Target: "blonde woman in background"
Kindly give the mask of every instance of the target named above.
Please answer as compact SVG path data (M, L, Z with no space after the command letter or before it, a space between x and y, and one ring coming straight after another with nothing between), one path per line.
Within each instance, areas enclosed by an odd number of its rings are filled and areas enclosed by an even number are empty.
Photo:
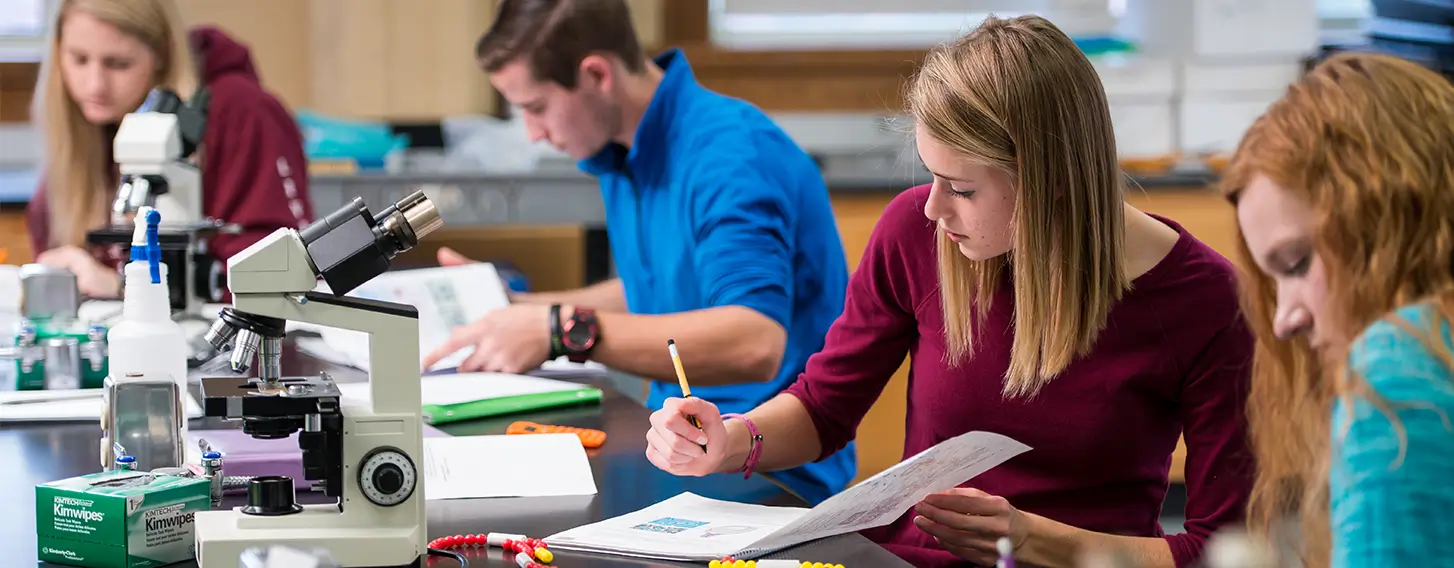
M1147 567L1187 567L1197 560L1207 537L1222 526L1241 524L1252 477L1242 418L1253 341L1239 314L1233 265L1172 221L1127 206L1106 95L1092 64L1068 37L1043 18L990 19L968 36L930 51L908 97L919 155L933 175L932 184L908 189L887 206L849 286L846 308L791 389L744 415L723 418L707 399L672 399L651 418L647 457L663 470L682 475L778 470L825 458L853 439L862 420L906 355L912 356L904 456L911 456L966 431L992 431L1019 440L1033 449L953 490L929 496L895 522L866 534L915 566L994 565L996 539L1009 536L1018 559L1038 566L1070 566L1086 550L1120 550ZM1185 533L1166 536L1159 523L1172 452L1183 433L1187 444ZM685 415L696 415L703 429L691 427Z
M247 48L214 27L185 30L172 0L63 0L50 30L48 50L36 89L32 116L45 141L42 182L27 209L27 224L37 262L74 271L84 296L106 298L120 295L119 252L86 244L86 233L109 224L109 209L119 182L111 142L123 117L139 107L154 88L169 89L186 100L201 86L210 92L205 138L197 153L202 171L203 215L243 226L242 234L218 236L211 241L211 253L221 262L277 228L304 226L313 219L301 134L288 110L262 87Z
M1376 54L1339 54L1323 62L1295 84L1247 131L1224 180L1228 197L1237 207L1244 267L1257 269L1247 280L1246 311L1257 338L1250 412L1251 439L1259 463L1249 517L1255 533L1278 544L1297 543L1305 566L1352 568L1444 565L1454 561L1454 351L1449 327L1454 307L1454 88L1443 76L1402 59Z

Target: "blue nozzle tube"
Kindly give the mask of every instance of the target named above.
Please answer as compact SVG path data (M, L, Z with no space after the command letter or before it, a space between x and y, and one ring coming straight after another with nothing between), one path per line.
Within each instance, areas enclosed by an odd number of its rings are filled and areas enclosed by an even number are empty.
M149 263L151 282L158 285L161 281L160 268L160 251L158 229L160 218L160 213L154 209L149 211L146 217L147 231L146 259Z

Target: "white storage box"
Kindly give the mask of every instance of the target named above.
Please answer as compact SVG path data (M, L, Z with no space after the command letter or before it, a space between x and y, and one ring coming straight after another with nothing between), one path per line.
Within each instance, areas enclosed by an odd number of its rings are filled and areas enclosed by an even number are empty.
M1220 154L1233 151L1247 128L1275 101L1285 93L1287 87L1301 75L1301 61L1285 61L1280 63L1223 64L1199 62L1185 64L1183 68L1182 99L1180 105L1180 149L1189 156Z
M1273 60L1301 57L1315 51L1319 44L1319 18L1316 0L1192 0L1196 6L1192 14L1194 56L1200 60L1226 58L1245 60Z
M1177 88L1177 67L1171 59L1139 56L1098 58L1093 62L1106 90L1116 136L1119 155L1124 159L1161 159L1173 156L1177 153L1175 103Z

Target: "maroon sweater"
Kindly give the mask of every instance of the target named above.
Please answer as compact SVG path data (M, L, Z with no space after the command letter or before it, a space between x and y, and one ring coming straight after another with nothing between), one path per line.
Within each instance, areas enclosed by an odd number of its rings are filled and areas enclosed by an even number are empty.
M307 168L301 132L289 111L262 87L247 48L213 27L200 27L190 31L189 38L198 59L201 78L211 95L201 154L204 215L242 226L242 234L217 236L209 243L214 257L223 261L280 227L303 228L315 218L309 194ZM43 182L27 207L26 220L34 254L50 249L47 193ZM106 265L124 261L110 249L92 247L93 254ZM106 156L111 156L110 140L106 141Z
M1240 316L1233 265L1171 220L1159 219L1180 232L1178 243L1160 263L1134 281L1133 288L1114 309L1091 354L1073 364L1031 400L1005 400L1000 393L1011 345L1012 294L1007 280L990 311L988 325L970 362L948 369L935 261L935 227L922 213L930 187L920 185L901 194L886 208L849 286L845 311L828 332L825 348L810 359L798 381L787 391L802 400L815 424L825 456L844 447L906 354L911 356L904 456L912 456L958 434L975 430L997 432L1028 444L1033 449L964 484L1008 499L1018 509L1081 528L1109 534L1165 538L1179 568L1196 561L1208 536L1223 525L1240 522L1251 485L1252 463L1245 439L1244 404L1248 386L1253 341ZM912 511L890 525L864 533L916 566L965 565L912 524ZM1185 470L1187 494L1185 534L1166 536L1159 523L1172 452L1183 432L1188 448Z

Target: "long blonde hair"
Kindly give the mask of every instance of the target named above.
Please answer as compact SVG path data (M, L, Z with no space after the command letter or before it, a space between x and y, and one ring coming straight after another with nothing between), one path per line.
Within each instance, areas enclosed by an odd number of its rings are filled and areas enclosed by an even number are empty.
M1115 138L1105 91L1090 61L1069 37L1042 17L1026 16L1007 20L991 17L973 32L951 44L932 49L908 92L908 110L933 138L972 160L1004 170L1015 182L1014 250L1006 256L979 262L966 258L942 231L937 238L939 275L949 363L955 366L973 354L974 336L982 326L1006 268L1011 272L1014 297L1013 343L1003 391L1008 396L1032 396L1076 359L1091 349L1111 310L1130 285L1124 264L1124 178L1119 166Z
M1449 321L1454 305L1446 293L1454 288L1454 191L1454 87L1438 74L1391 55L1337 54L1317 66L1288 89L1246 132L1223 180L1224 192L1235 205L1241 190L1256 176L1265 176L1311 205L1314 211L1313 246L1326 272L1326 309L1317 323L1332 338L1355 338L1369 325L1399 307L1444 294L1434 302L1438 315L1433 330ZM1244 311L1256 336L1252 385L1248 405L1249 433L1258 467L1249 505L1249 523L1254 532L1268 539L1284 539L1281 530L1296 518L1300 526L1300 553L1309 567L1329 564L1330 536L1328 489L1331 408L1338 397L1364 397L1386 411L1386 407L1361 378L1345 367L1348 345L1335 345L1320 357L1303 341L1281 341L1272 333L1277 291L1272 278L1252 269L1255 262L1243 239L1238 239L1240 264L1248 269L1242 278ZM1446 364L1454 363L1443 341L1425 341Z
M62 75L61 32L65 17L74 11L82 11L137 38L154 52L158 59L156 85L172 89L184 100L193 93L197 80L186 32L177 8L171 0L63 0L51 25L47 53L42 65L32 110L43 136L45 147L43 170L47 195L50 246L83 245L87 231L104 222L110 199L115 190L104 144L110 143L103 126L89 123L67 90Z

